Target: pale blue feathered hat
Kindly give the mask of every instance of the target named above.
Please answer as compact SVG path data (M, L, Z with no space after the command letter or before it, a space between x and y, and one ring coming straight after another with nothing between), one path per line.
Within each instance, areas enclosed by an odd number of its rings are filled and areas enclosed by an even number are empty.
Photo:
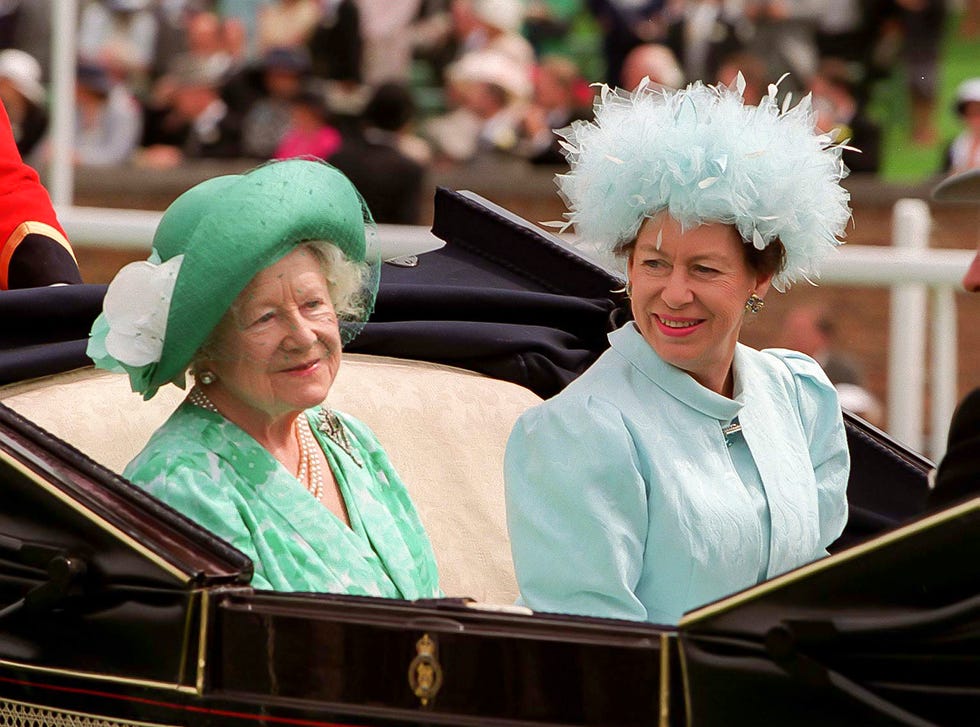
M735 225L746 243L762 249L777 238L785 248L785 264L772 281L780 291L799 279L815 275L817 261L839 243L850 217L849 194L839 183L849 172L841 160L842 145L816 130L809 96L790 109L788 97L781 110L776 101L777 85L773 85L757 107L743 103L744 81L740 74L733 86L707 86L698 81L681 90L650 89L644 81L633 92L602 86L593 121L579 121L558 132L571 170L556 180L567 208L565 228L574 224L580 243L605 257L619 252L636 237L643 220L665 211L687 230L709 221Z

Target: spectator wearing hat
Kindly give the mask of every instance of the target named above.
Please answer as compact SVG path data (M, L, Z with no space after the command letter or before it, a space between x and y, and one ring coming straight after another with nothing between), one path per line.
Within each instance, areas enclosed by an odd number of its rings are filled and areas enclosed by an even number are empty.
M980 167L980 77L966 79L959 86L956 93L956 111L963 124L963 129L954 139L947 149L944 167L945 172L956 173Z
M45 100L45 90L41 82L42 70L36 59L24 51L10 48L0 51L0 100L6 108L15 141L21 157L27 158L36 147L44 134L48 124L48 117Z
M18 151L5 110L0 104L0 290L6 290L60 284L81 283L81 278L71 245L58 221L47 192L41 184L37 172L23 161Z
M242 119L242 151L244 155L260 159L271 159L291 123L292 103L298 94L312 83L310 76L311 63L308 49L282 46L270 49L264 53L261 60L232 77L222 88L222 97Z
M356 133L345 135L341 148L329 161L347 176L363 196L377 222L391 224L420 224L423 183L425 175L425 147L419 149L420 140L412 135L410 130L415 108L411 94L405 85L397 82L390 82L379 85L365 108L360 129Z
M274 159L285 159L299 157L314 157L325 160L331 157L341 146L341 135L328 121L329 113L323 94L311 87L306 87L292 98L290 120L289 124L274 153Z
M532 93L532 86L529 72L509 56L492 51L479 51L466 54L447 69L447 95L456 108L446 115L429 120L424 128L425 134L433 145L437 154L454 161L469 161L480 152L494 150L511 152L515 150L519 140L519 128Z
M96 64L84 62L78 65L76 84L76 133L74 159L76 163L89 166L111 166L128 162L139 143L142 130L142 113L139 104L124 84L113 81L105 67Z
M139 162L149 167L166 168L175 166L185 159L208 158L236 158L241 156L241 118L221 97L221 79L210 69L189 64L178 69L169 80L169 86L146 109L143 139Z

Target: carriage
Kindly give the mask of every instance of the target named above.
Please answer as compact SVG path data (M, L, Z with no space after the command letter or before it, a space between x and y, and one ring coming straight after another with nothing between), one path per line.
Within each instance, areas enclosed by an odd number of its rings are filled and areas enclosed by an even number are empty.
M500 463L509 427L525 408L558 391L603 352L606 334L629 316L619 280L521 219L469 193L438 190L433 230L446 247L384 268L376 315L348 350L330 401L372 426L408 485L436 551L446 598L412 602L340 595L259 591L249 586L252 565L247 557L116 475L184 395L176 387L142 403L123 378L84 367L84 340L105 288L87 285L0 294L0 493L0 725L552 725L969 724L980 705L980 497L936 512L927 509L929 462L845 411L853 467L849 487L850 521L829 557L688 613L676 627L533 612L513 605L516 589L505 527Z

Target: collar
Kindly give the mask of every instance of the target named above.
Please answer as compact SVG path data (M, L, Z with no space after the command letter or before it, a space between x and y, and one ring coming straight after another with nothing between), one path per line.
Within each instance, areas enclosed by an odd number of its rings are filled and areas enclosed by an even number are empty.
M632 321L608 335L610 346L652 383L674 398L705 415L725 423L731 422L739 413L743 405L742 383L738 374L740 360L745 355L737 345L733 365L735 369L734 399L729 399L701 385L686 372L664 361L647 342Z

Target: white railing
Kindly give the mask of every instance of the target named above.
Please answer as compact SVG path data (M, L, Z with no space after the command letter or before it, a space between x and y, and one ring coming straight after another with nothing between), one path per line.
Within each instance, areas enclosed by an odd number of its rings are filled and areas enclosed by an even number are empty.
M949 423L955 408L957 396L957 340L955 291L961 290L961 280L976 251L967 250L940 250L927 248L932 221L928 203L921 199L901 199L894 205L892 223L892 245L888 247L846 245L823 263L820 280L821 284L891 287L887 398L888 420L885 428L892 436L918 451L927 453L937 461L945 451ZM927 331L931 332L928 361L931 374L929 383L930 421L928 443L925 438L924 416Z
M820 278L821 285L856 285L892 288L888 362L888 433L909 446L938 460L944 452L949 423L955 407L957 374L956 289L975 252L964 250L937 250L925 248L930 224L928 205L920 200L900 200L894 211L893 247L845 245L825 261ZM161 212L64 206L58 208L58 216L76 246L115 248L130 247L149 249ZM378 225L378 240L382 258L387 259L426 252L444 245L424 226ZM929 354L931 416L928 443L925 438L924 411L927 331L931 331Z
M156 211L150 211L55 205L59 219L73 245L78 246L109 249L130 248L150 250L154 233L163 213ZM379 224L377 228L377 242L381 257L386 260L427 252L442 247L445 243L434 236L428 228L417 226Z

